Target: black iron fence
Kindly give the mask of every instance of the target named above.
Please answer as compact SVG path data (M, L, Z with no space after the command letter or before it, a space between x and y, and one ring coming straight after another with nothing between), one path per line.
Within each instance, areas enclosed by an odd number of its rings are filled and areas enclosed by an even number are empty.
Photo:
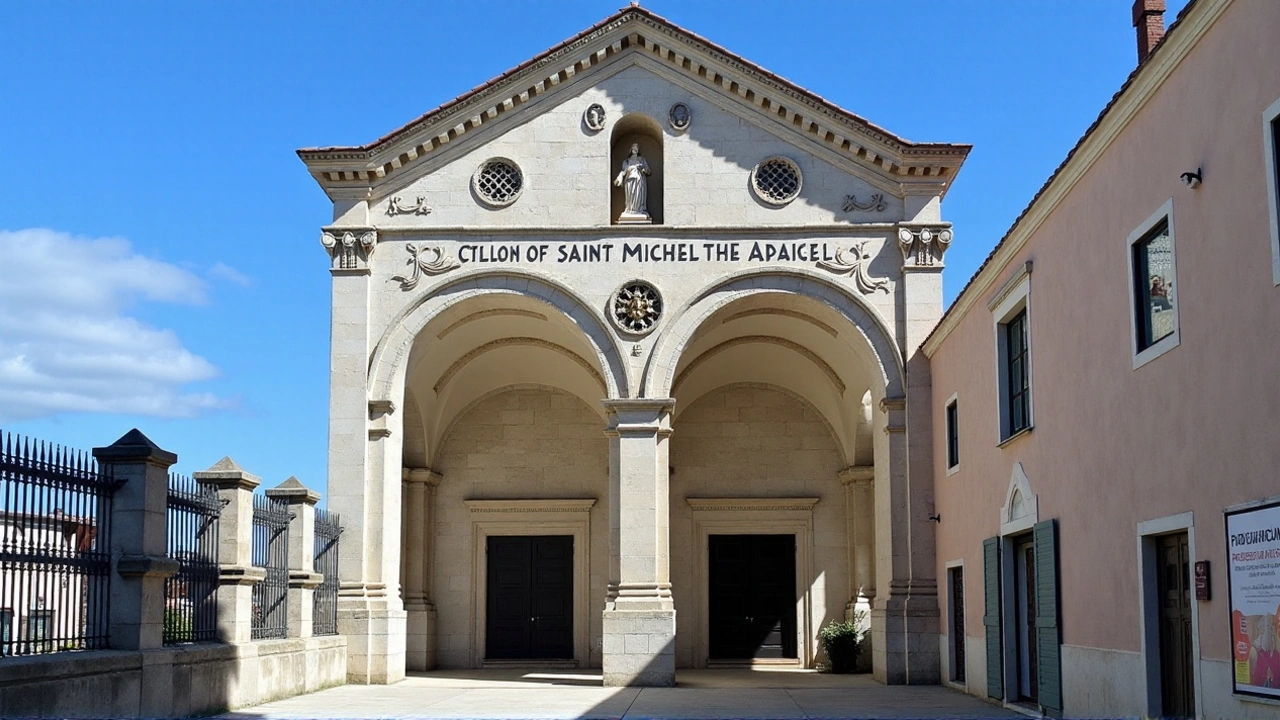
M253 610L251 635L253 639L287 638L287 604L289 577L288 554L288 527L292 516L286 502L255 494L253 507L252 563L266 570L265 578L253 586L252 597Z
M323 574L323 581L315 590L313 596L313 635L337 635L337 607L339 584L339 541L342 530L339 515L320 508L315 508L314 539L314 571Z
M18 655L103 648L108 644L108 598L110 563L109 528L111 496L118 484L101 470L88 453L6 433L0 435L0 655Z
M220 514L224 505L215 488L197 483L188 477L170 474L167 495L167 555L180 562L179 572L165 581L165 610L163 628L163 643L168 644L214 640L217 633L217 593L219 573L218 557Z

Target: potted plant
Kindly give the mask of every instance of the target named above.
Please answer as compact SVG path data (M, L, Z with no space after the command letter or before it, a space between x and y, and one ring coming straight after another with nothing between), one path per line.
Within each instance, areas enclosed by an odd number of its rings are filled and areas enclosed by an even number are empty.
M857 659L861 651L865 624L865 612L858 612L849 620L830 622L819 630L819 639L827 656L830 671L836 673L854 673Z

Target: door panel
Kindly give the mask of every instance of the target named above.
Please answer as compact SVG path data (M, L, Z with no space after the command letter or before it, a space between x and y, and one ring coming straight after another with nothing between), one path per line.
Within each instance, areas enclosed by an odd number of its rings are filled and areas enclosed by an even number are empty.
M714 659L796 658L796 618L795 535L711 535L709 539L709 605L710 657Z
M490 536L487 540L486 659L569 659L573 657L572 622L573 536Z
M1158 578L1158 590L1160 601L1160 658L1162 705L1162 716L1178 718L1194 716L1194 683L1192 671L1192 640L1189 543L1186 532L1157 538Z

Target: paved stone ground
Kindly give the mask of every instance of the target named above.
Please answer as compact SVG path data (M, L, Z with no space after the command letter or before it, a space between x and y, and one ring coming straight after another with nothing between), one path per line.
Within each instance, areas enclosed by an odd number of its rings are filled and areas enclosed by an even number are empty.
M587 719L726 719L767 718L801 720L811 718L968 718L1020 717L1016 714L947 688L933 686L883 687L866 675L845 676L820 674L809 671L678 670L676 688L601 688L599 671L562 671L474 670L421 673L392 686L345 686L222 715L225 719L291 718L503 718L536 720Z

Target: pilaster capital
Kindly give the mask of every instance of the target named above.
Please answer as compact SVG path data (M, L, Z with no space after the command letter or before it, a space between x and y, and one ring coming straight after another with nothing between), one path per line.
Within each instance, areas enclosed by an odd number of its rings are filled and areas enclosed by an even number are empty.
M199 471L192 473L192 478L198 483L215 486L218 490L227 490L242 489L251 492L261 484L261 478L245 471L227 455L205 471Z
M868 465L857 465L848 467L838 472L838 477L845 487L872 487L874 484L875 470L874 466Z
M607 416L608 426L605 432L609 436L665 436L671 434L670 419L675 403L674 398L609 398L601 401Z
M438 486L442 479L442 474L429 468L402 468L402 481L411 484L420 484L429 487L434 487Z
M897 238L899 247L904 259L904 270L941 270L943 266L943 256L954 238L951 223L914 223L904 222L899 224Z
M331 255L331 272L336 275L343 274L368 274L370 257L377 244L377 230L371 227L326 227L322 229L321 244Z

